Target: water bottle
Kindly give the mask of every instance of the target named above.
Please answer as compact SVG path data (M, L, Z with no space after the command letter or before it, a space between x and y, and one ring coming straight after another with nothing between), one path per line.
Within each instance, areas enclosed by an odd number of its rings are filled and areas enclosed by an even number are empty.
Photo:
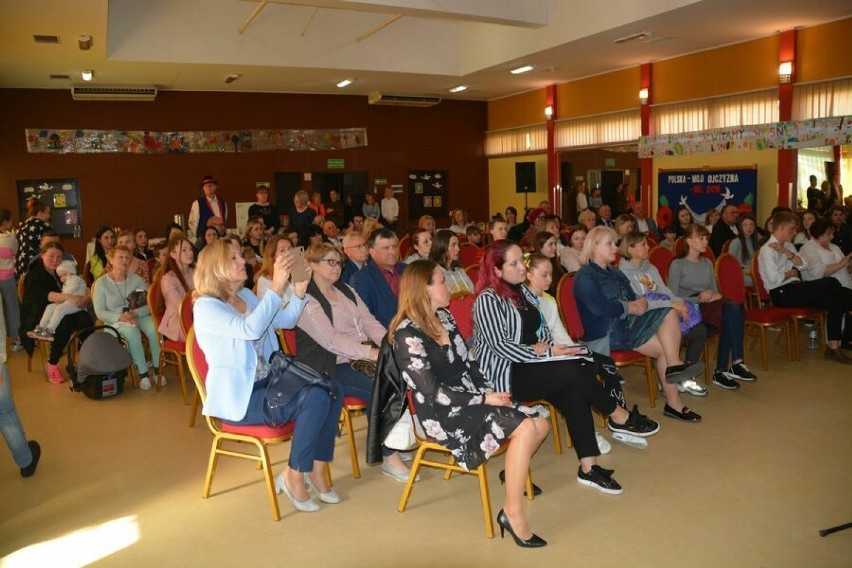
M804 327L809 330L808 337L809 337L808 346L809 349L816 349L818 345L817 336L817 332L816 327L813 323L807 322Z

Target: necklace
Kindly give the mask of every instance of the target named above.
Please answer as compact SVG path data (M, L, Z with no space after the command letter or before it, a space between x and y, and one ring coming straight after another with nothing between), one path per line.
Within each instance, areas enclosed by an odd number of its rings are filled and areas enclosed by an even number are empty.
M123 284L123 290L119 287L118 283L115 279L114 275L110 274L110 279L114 284L116 288L117 292L121 293L123 303L123 307L122 311L129 311L129 307L127 299L127 278L124 279Z

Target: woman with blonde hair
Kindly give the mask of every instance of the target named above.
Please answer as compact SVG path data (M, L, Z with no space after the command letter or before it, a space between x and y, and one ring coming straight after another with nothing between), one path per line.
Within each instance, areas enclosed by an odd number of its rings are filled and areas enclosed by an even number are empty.
M428 230L431 235L434 235L436 230L436 223L434 217L430 215L424 215L419 218L418 223L418 228L424 228Z
M307 387L303 396L295 397L288 403L273 409L266 404L266 390L273 371L271 357L277 349L276 328L291 328L295 326L307 301L306 292L308 280L289 284L294 258L283 254L276 257L270 286L260 299L242 285L246 278L245 265L238 244L221 240L206 246L200 254L195 276L194 326L198 343L205 355L208 365L206 381L207 395L202 413L238 425L280 424L295 421L288 464L275 480L276 492L285 494L295 509L305 512L316 512L320 506L307 494L310 487L324 503L339 503L341 498L325 482L324 467L332 460L339 416L343 400L342 388L336 383L336 399L317 386ZM291 298L282 308L283 291L290 286L294 289ZM306 263L304 268L310 273L311 268Z
M531 458L547 435L549 422L512 401L510 392L492 392L491 383L483 376L466 347L452 316L445 308L449 305L450 293L445 283L443 270L433 261L415 261L404 271L401 278L398 310L389 327L389 341L393 347L394 357L408 385L413 391L413 400L419 418L430 438L439 441L451 451L458 465L468 470L474 469L486 460L503 444L511 439L506 456L506 500L497 517L502 537L507 529L519 547L540 547L548 544L530 530L523 509L525 481Z
M279 234L271 237L265 247L261 267L256 277L257 293L258 297L262 297L270 286L274 270L274 266L276 258L290 250L293 245L287 236L283 234ZM288 286L284 293L284 300L288 301L293 288Z
M264 254L264 226L261 219L254 219L247 223L245 232L241 243L244 248L248 247L252 250L258 263L262 262Z
M584 226L588 230L593 229L597 224L597 216L595 212L590 208L579 214L578 219L578 224Z

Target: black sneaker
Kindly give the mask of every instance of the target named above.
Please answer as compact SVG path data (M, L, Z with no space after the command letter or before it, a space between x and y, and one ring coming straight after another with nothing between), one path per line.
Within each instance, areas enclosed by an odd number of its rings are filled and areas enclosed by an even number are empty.
M741 387L738 382L730 377L727 372L718 370L714 372L712 381L714 384L722 388L730 390L737 390Z
M611 473L597 465L593 465L588 473L583 472L582 465L578 470L577 479L579 483L592 487L604 493L615 495L623 494L623 488L611 477Z
M20 469L20 473L22 477L31 477L35 472L40 459L41 452L40 445L35 440L29 440L28 445L32 454L32 460L31 464Z
M742 363L737 363L731 366L731 368L726 372L729 377L739 379L745 381L756 381L758 377L751 372L745 365L746 364Z
M660 427L658 423L641 414L638 410L638 405L634 405L629 414L627 421L623 424L618 424L613 421L612 418L608 418L607 423L609 429L614 432L629 434L641 437L647 437L657 433Z
M691 379L704 371L704 364L700 362L690 363L667 367L665 374L666 382L670 384L680 383L680 382Z

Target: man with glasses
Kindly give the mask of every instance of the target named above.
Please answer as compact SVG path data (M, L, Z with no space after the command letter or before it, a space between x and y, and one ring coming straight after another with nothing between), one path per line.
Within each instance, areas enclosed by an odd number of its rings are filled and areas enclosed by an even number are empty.
M373 315L383 326L387 328L397 309L397 300L401 275L406 265L399 260L399 251L398 240L395 233L389 229L384 228L375 230L369 237L368 248L370 259L363 268L351 278L351 284Z
M342 238L344 258L340 281L349 284L353 276L365 266L369 257L369 254L365 238L360 232L350 232Z

